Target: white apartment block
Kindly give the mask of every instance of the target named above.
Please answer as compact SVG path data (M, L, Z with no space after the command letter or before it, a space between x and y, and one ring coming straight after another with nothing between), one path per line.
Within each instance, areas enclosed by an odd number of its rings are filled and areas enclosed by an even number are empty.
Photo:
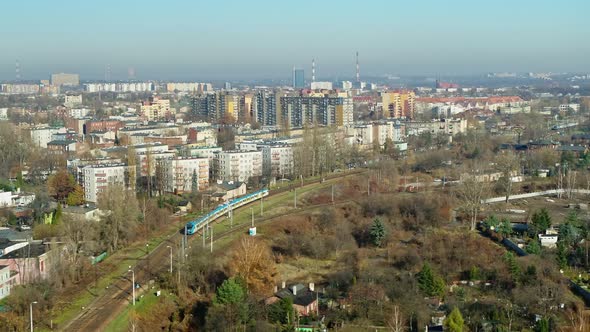
M85 84L85 90L88 92L93 93L101 91L116 92L148 92L154 90L154 86L152 82L136 82L132 83L91 83Z
M206 158L210 160L214 159L216 153L222 151L221 147L212 146L198 147L199 146L195 147L188 146L186 149L188 155L192 157L202 158Z
M293 174L293 148L289 145L262 145L261 148L263 160L263 175L278 178L288 177Z
M71 94L66 94L65 97L64 106L72 108L78 106L82 104L82 95L80 94L75 95L75 94L69 95Z
M90 110L86 108L72 108L67 111L70 117L78 119L86 117L89 114Z
M467 131L467 119L441 119L443 120L423 121L410 121L405 123L408 136L415 135L419 135L428 132L434 135L445 135L454 136L463 133Z
M65 128L55 128L45 127L43 128L35 128L30 130L32 143L37 146L43 148L47 148L47 144L53 140L53 135L59 133L64 133L66 132Z
M196 180L198 186L196 190L201 191L208 187L209 181L209 160L208 158L174 157L176 158L166 159L160 161L165 173L165 191L180 194L193 191L193 181Z
M216 154L217 172L217 178L226 181L234 181L247 182L252 177L262 176L262 151L223 151Z
M90 165L83 168L83 185L85 197L85 201L95 203L98 201L100 193L106 190L109 185L120 184L118 185L126 186L126 180L127 166L122 163L118 164L96 165Z
M151 152L147 152L137 153L136 156L137 176L140 177L152 176L152 177L156 175L156 170L158 161L175 157L176 153L172 151L155 151Z

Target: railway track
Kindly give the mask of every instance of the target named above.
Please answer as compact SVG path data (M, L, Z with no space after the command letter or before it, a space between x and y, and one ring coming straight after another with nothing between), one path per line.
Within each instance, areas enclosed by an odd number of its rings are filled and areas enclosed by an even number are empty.
M109 322L122 311L131 299L131 272L120 277L100 296L95 299L86 307L80 308L80 314L62 327L58 327L59 331L77 332L82 331L104 331ZM166 246L176 246L180 241L183 235L177 232L164 241L151 252L143 257L133 266L136 281L145 287L149 287L147 280L152 276L169 268L169 250ZM265 224L276 218L297 214L307 211L320 208L351 203L352 199L338 202L305 206L296 209L258 219L257 225ZM367 171L363 169L356 171L333 175L320 179L304 182L303 188L319 183L361 174ZM231 229L215 234L214 243L232 234L242 231L248 227L249 223L237 224ZM282 194L300 186L292 185L270 191L270 197ZM239 208L238 210L247 209L257 202L253 202ZM194 242L201 237L192 235L188 241ZM149 289L142 290L149 291Z

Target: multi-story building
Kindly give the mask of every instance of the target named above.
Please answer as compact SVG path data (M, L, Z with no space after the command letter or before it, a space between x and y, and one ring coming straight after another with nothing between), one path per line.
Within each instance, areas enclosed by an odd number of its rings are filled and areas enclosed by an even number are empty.
M281 123L280 111L281 107L281 95L283 95L282 91L260 90L255 95L252 116L260 125L267 126L275 126Z
M290 96L281 98L281 116L283 120L278 126L285 126L289 128L302 127L306 125L341 126L349 126L353 124L353 104L351 98L326 96L324 97L315 97Z
M53 140L53 135L61 132L65 132L65 128L43 127L39 128L34 128L30 130L31 138L32 143L37 146L43 148L47 148L48 143Z
M85 201L95 203L97 202L101 192L105 191L109 185L119 184L126 187L130 187L129 181L133 181L136 179L129 179L128 174L128 167L123 163L116 164L105 164L89 165L82 168L83 177L83 181L82 185L84 189Z
M214 159L216 153L222 151L222 147L200 146L186 146L184 149L186 157L187 156L199 158L206 158L210 160Z
M402 91L384 92L381 93L382 103L382 110L384 117L389 118L406 118L411 119L414 117L415 105L415 93L412 91L400 90Z
M71 108L76 107L82 104L82 95L80 94L66 94L65 97L64 106L69 107Z
M17 273L11 273L9 265L0 265L0 300L10 295L10 291L12 286L16 283L16 279Z
M332 82L312 82L311 85L311 89L314 90L331 90L333 89L333 85Z
M52 74L51 77L51 85L56 86L68 85L69 86L78 86L79 84L79 75L77 74L57 73L59 74Z
M142 102L141 109L141 113L142 117L149 121L162 120L166 119L170 117L174 114L174 109L170 109L170 100L156 97L155 98L151 98L147 101Z
M9 83L5 84L0 84L0 92L8 94L36 94L40 93L41 88L39 84L33 84L13 83Z
M293 68L292 87L297 89L302 88L306 87L305 86L304 70L302 69Z
M10 275L7 280L10 286L22 284L26 284L45 280L49 277L55 258L59 253L57 250L49 250L49 247L40 240L36 240L28 242L20 241L10 241L6 239L0 239L0 266L7 266L10 271ZM5 268L2 268L3 275L6 277ZM0 279L0 286L2 281Z
M262 152L263 164L263 176L267 177L282 178L291 176L293 173L293 167L294 163L292 146L283 144L264 144L259 146Z
M215 163L217 179L220 179L226 181L238 181L245 182L251 179L249 178L262 176L262 151L221 151L216 154Z
M91 83L85 84L85 91L92 93L101 92L99 91L106 92L149 92L154 90L154 84L151 82L133 82L129 83Z
M209 159L205 158L181 157L176 157L172 158L159 160L163 168L165 185L165 191L180 194L196 190L200 191L206 189L209 183ZM193 184L197 183L197 188L193 188Z
M454 136L466 132L467 128L467 119L449 119L445 119L429 121L409 121L405 123L408 136L417 135L423 133L428 132L434 135L443 135Z
M201 83L193 82L195 83L189 82L190 83L184 82L172 82L170 83L166 83L166 90L169 92L176 92L174 91L183 92L197 92L212 91L212 87L210 83Z

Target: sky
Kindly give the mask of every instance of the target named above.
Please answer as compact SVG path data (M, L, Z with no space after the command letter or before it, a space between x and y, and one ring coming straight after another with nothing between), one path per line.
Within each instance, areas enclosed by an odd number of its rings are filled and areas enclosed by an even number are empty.
M355 73L355 52L359 52L361 75L405 75L476 74L490 72L590 72L590 0L498 0L494 1L434 0L366 0L362 1L302 0L295 1L277 0L185 0L116 0L87 1L76 0L3 0L0 10L0 80L13 80L15 76L15 61L19 59L22 79L46 79L53 72L78 72L82 80L104 79L106 66L110 65L111 79L127 79L129 68L134 68L137 79L186 80L198 81L215 80L277 79L290 77L293 66L304 68L307 76L311 76L311 58L316 60L316 77L353 77Z

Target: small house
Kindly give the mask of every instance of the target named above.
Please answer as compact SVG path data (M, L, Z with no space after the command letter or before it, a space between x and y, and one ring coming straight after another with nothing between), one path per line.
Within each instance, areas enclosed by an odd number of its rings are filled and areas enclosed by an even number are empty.
M283 281L281 289L275 288L276 291L274 295L266 299L265 303L268 305L275 303L285 298L291 298L293 302L293 307L299 316L308 316L317 312L318 308L318 293L314 289L314 283L311 283L307 286L299 283L287 287Z

